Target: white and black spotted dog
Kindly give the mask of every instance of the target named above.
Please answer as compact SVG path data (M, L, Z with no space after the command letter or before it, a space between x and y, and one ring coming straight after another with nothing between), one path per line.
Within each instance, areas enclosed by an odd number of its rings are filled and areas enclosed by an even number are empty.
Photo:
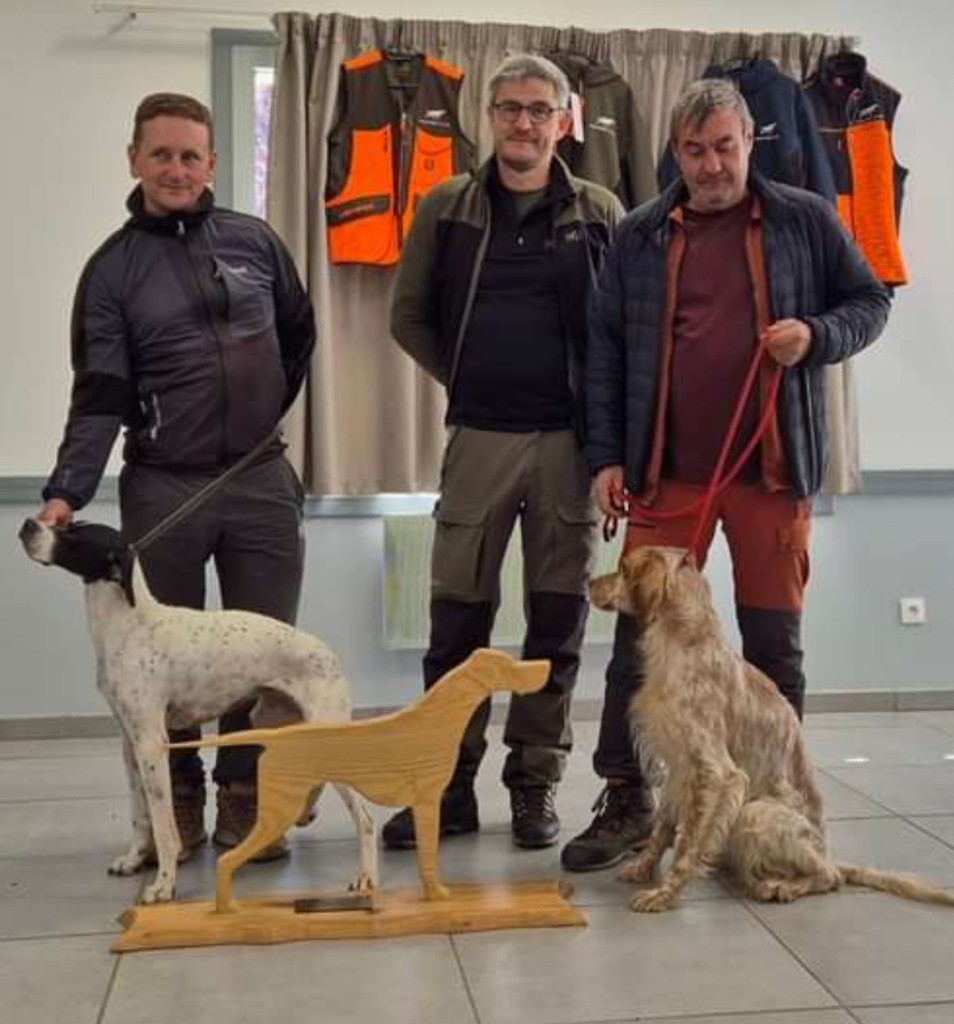
M150 593L142 569L117 530L103 525L79 523L56 529L31 519L22 526L19 537L29 557L42 564L59 566L84 579L90 629L96 655L97 684L119 722L124 740L123 751L131 792L133 833L129 849L110 864L110 873L124 875L140 871L154 856L159 866L155 880L143 890L142 902L156 902L173 898L180 842L173 812L166 727L180 728L214 719L240 701L257 698L251 717L256 726L273 726L291 721L338 722L351 718L350 691L332 651L318 639L281 622L255 613L232 611L200 611L160 604ZM378 881L373 820L364 801L349 788L335 785L356 823L360 842L360 872L352 888L365 892Z

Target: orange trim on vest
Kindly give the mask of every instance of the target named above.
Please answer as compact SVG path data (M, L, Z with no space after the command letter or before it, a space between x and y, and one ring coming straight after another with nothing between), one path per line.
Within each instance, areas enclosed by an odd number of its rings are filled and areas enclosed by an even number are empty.
M461 82L464 77L464 70L442 60L428 56L425 56L425 66L429 68L437 73Z
M329 255L333 263L351 262L387 265L397 261L399 252L398 221L393 212L394 181L392 151L392 126L386 125L378 129L369 130L355 129L351 135L351 162L345 187L337 197L327 202Z
M341 190L325 201L330 262L389 266L399 262L402 246L420 201L432 188L464 168L455 166L456 146L462 139L454 110L438 110L444 122L432 123L437 132L425 127L430 110L414 121L414 115L400 115L394 104L394 120L381 125L381 111L351 110L352 125L349 134L349 162ZM428 73L447 80L453 88L448 91L456 105L456 91L465 72L446 63L425 56L424 67ZM345 90L349 76L385 63L386 55L377 49L343 63Z
M359 70L377 63L382 63L384 59L383 53L379 50L372 50L358 56L343 62L344 68L348 71Z
M882 119L852 124L844 130L852 178L852 194L838 194L838 211L842 220L864 253L876 275L887 285L905 285L908 281L908 274L900 247L895 214L894 158L887 124Z

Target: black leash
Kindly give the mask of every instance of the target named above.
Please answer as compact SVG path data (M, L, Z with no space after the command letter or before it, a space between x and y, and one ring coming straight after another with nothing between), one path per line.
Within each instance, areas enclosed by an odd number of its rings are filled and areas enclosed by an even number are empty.
M273 431L259 442L239 460L188 498L177 508L137 540L129 545L130 552L136 557L166 532L187 517L229 481L240 473L262 453L271 443L280 437L280 427L276 427Z

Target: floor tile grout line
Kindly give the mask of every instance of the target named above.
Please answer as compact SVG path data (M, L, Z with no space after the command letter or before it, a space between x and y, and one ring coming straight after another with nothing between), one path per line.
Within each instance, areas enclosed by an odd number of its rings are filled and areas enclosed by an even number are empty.
M899 817L898 813L886 810L885 813L877 814L870 814L843 816L825 814L825 823L836 822L873 821L882 821L893 818Z
M109 1000L112 994L122 957L121 955L114 956L114 961L96 1020L94 1024L102 1024L107 1008Z
M853 1009L858 1010L881 1009L899 1009L929 1007L936 1007L934 1006L946 1007L954 1004L954 1000L941 998L913 1002L909 1000L901 1003L883 1002L875 1003L871 1004L867 1003L859 1003L854 1005Z
M828 995L834 1000L837 1008L850 1012L847 1007L830 988L789 944L765 921L756 914L751 905L751 901L747 899L740 899L739 902L752 919L760 925L773 939L822 989Z
M452 954L457 965L467 998L469 1004L473 1015L474 1024L482 1024L482 1019L478 1010L475 996L473 992L456 942L454 932L447 935Z
M0 945L13 943L42 942L70 939L102 937L116 937L119 933L115 931L107 931L96 930L88 931L61 933L46 933L35 935L0 936Z
M898 812L870 796L836 776L826 769L818 768L816 770L820 775L825 775L831 780L847 788L857 795L869 802L882 809L890 816L897 816Z
M680 1014L678 1020L690 1022L695 1020L710 1021L747 1019L751 1018L753 1024L761 1024L767 1011L781 1020L786 1015L793 1016L808 1013L845 1012L858 1024L863 1024L854 1016L848 1007L838 1007L816 1008L807 1009L803 1007L784 1008L768 1011L762 1010L744 1011L719 1011L715 1013L706 1012L685 1014ZM657 1016L636 1017L638 1024L665 1024L672 1021L672 1016ZM614 1020L587 1022L585 1024L629 1024L634 1018L626 1018L622 1021Z
M904 815L898 816L906 823L923 835L941 844L948 849L954 851L954 841L949 841L929 831L911 817ZM932 817L931 815L917 815L917 817L922 818ZM935 817L948 817L951 815L932 815Z
M920 717L922 715L931 715L930 711L925 712L911 711L915 721L948 738L954 740L954 729L941 726L933 722L928 721L924 718Z

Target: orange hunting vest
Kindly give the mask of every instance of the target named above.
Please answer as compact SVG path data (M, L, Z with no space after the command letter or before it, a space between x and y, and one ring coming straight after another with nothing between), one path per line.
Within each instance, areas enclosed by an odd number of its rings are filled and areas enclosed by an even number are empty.
M853 183L852 192L837 194L838 210L844 223L863 251L876 275L887 285L902 285L908 283L908 276L900 246L895 215L894 160L888 126L882 118L849 125L845 130L844 137Z
M864 253L876 275L887 285L903 285L909 281L899 239L899 222L903 188L907 170L895 160L891 139L894 117L901 97L897 91L868 73L865 58L859 53L842 53L825 58L804 89L815 112L820 132L836 180L839 215Z
M337 120L328 137L328 167L325 201L330 261L385 266L396 264L419 201L434 185L470 167L473 160L473 147L458 124L457 109L463 70L422 54L396 54L375 50L341 64Z

